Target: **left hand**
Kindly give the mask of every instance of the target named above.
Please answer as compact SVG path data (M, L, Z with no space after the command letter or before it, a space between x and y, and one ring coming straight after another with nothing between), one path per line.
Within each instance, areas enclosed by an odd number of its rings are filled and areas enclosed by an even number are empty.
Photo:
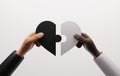
M89 51L94 57L94 58L98 57L101 53L101 51L100 53L93 41L87 34L83 33L81 33L81 35L76 34L74 37L79 41L76 45L79 49L82 45L83 45L85 49Z

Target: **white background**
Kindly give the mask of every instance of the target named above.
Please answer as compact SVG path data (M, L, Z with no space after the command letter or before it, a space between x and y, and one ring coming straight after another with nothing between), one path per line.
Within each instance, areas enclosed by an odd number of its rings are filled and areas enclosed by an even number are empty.
M0 63L13 51L18 49L20 46L25 37L30 33L34 31L39 23L45 20L49 20L54 22L57 26L57 34L61 34L60 28L62 23L66 21L73 21L80 25L82 32L85 32L90 35L90 36L94 41L99 50L102 51L110 57L112 61L116 63L119 67L120 61L119 57L120 53L120 0L0 0ZM94 62L93 58L87 51L82 48L79 49L75 47L73 48L63 56L60 56L60 43L57 43L57 55L56 57L50 53L42 47L39 48L35 47L26 55L24 60L17 70L14 72L12 76L104 76L104 75Z

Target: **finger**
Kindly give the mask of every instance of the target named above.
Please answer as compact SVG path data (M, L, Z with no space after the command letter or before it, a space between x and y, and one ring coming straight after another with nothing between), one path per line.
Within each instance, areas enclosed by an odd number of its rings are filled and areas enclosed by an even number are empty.
M76 34L76 35L73 36L82 43L86 43L87 41L87 39L81 35Z
M41 42L36 41L35 43L38 48L41 44L39 43Z
M33 32L29 34L29 37L33 36L34 34L35 36L35 32Z
M81 48L83 44L84 43L78 42L76 45L76 47Z
M37 33L39 34L35 34L32 38L31 36L31 41L34 41L32 42L39 40L37 39L41 39L44 35L43 33Z
M81 33L82 36L86 38L90 38L89 37L86 33Z

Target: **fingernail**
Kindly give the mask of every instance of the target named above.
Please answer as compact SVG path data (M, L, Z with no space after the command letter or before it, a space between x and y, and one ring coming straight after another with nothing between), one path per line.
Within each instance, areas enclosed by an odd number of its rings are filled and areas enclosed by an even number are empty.
M44 33L42 32L39 33L40 36L44 36Z

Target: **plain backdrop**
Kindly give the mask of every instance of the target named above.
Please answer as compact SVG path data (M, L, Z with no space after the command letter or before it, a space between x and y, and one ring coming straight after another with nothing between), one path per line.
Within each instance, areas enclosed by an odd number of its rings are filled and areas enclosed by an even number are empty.
M120 0L0 0L0 63L2 63L7 56L13 51L18 49L25 38L28 34L34 31L39 23L46 20L49 20L55 23L57 28L57 34L61 34L61 24L64 22L69 21L73 21L77 23L80 27L82 32L88 33L95 43L98 49L103 52L110 57L110 58L116 65L120 66L120 13ZM95 63L93 58L83 47L79 49L76 47L73 48L63 56L60 56L60 50L61 46L59 45L62 43L57 43L57 56L55 56L50 53L45 49L42 47L37 48L36 46L28 53L27 53L23 62L22 63L13 74L12 76L104 76L104 75Z

